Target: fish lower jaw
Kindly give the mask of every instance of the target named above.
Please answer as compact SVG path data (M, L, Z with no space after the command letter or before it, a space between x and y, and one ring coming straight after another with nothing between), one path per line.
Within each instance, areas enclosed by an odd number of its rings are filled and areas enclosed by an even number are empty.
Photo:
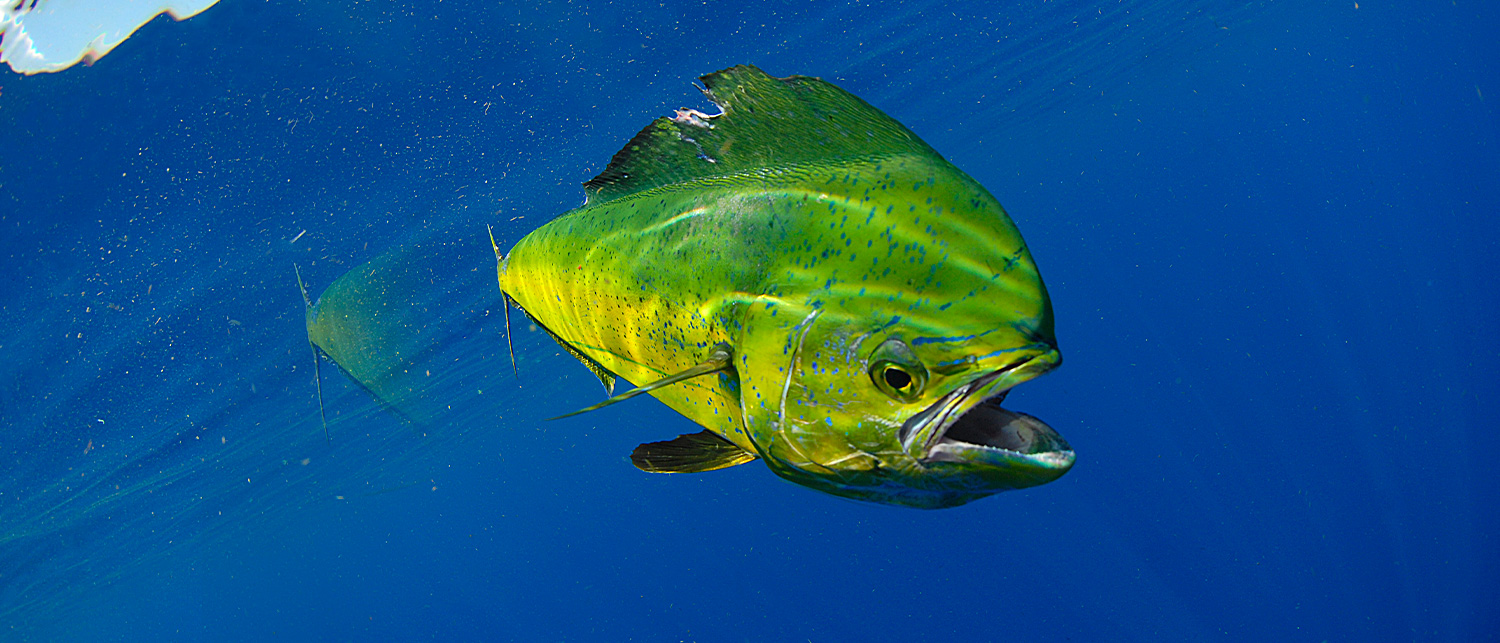
M1070 450L1028 454L1006 449L954 442L941 442L932 448L923 464L948 463L966 463L983 462L997 465L1004 464L1047 470L1065 471L1071 468L1075 459L1075 453Z

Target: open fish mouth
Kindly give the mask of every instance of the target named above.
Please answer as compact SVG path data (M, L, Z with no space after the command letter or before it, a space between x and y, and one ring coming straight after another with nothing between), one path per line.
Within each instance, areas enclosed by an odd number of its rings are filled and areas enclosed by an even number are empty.
M947 462L983 465L1012 469L1023 478L1045 478L1022 486L1029 486L1054 479L1067 471L1075 460L1075 453L1059 433L1037 418L1002 407L1002 403L1018 378L1030 379L1035 374L1023 375L1016 372L1024 362L988 374L946 395L904 423L899 434L903 446L909 455L924 465Z

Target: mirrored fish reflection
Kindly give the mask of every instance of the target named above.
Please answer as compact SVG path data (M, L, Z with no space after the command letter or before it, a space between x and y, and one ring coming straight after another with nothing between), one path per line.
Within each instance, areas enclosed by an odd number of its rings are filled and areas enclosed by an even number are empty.
M446 235L417 242L402 244L346 272L327 285L315 299L311 297L301 269L296 271L304 302L307 337L312 352L319 411L324 413L324 378L316 368L325 357L381 407L421 433L439 421L453 403L450 380L464 376L435 355L469 339L482 307L468 306L462 297L482 289L463 286L462 281L474 278L472 272L453 265L456 260L471 261L473 245L449 240ZM329 419L325 414L322 422L326 433Z

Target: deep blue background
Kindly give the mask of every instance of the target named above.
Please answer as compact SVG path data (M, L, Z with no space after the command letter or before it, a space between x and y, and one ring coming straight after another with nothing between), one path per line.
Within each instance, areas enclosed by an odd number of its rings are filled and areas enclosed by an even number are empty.
M1500 152L1497 10L1484 2L1080 2L696 5L443 2L419 6L227 0L182 24L159 18L97 64L39 77L0 77L0 635L20 640L893 640L1493 640L1500 635L1497 439ZM517 336L524 385L509 378L485 225L495 225L502 247L583 198L580 185L650 118L705 103L690 83L697 75L742 62L832 80L896 117L994 192L1021 226L1053 294L1065 366L1009 398L1062 431L1080 455L1073 473L1050 485L936 513L857 504L785 484L757 464L699 476L646 476L623 459L634 445L692 429L649 399L550 424L539 420L598 400L593 377L535 332ZM418 431L386 415L332 369L324 369L334 442L321 437L292 263L316 291L355 265L419 241L444 250L420 265L431 271L444 341L430 402L445 419Z

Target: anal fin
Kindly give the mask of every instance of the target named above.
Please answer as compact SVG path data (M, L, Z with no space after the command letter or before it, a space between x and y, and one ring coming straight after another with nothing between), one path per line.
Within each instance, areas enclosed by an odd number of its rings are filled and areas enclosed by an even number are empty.
M705 430L698 433L682 435L672 440L640 444L631 454L631 460L640 470L656 473L695 473L727 468L754 460L758 457L709 430Z
M605 390L605 395L609 396L613 394L617 380L617 376L593 359L552 331L522 308L535 325L544 330L562 348L581 363L597 377Z

